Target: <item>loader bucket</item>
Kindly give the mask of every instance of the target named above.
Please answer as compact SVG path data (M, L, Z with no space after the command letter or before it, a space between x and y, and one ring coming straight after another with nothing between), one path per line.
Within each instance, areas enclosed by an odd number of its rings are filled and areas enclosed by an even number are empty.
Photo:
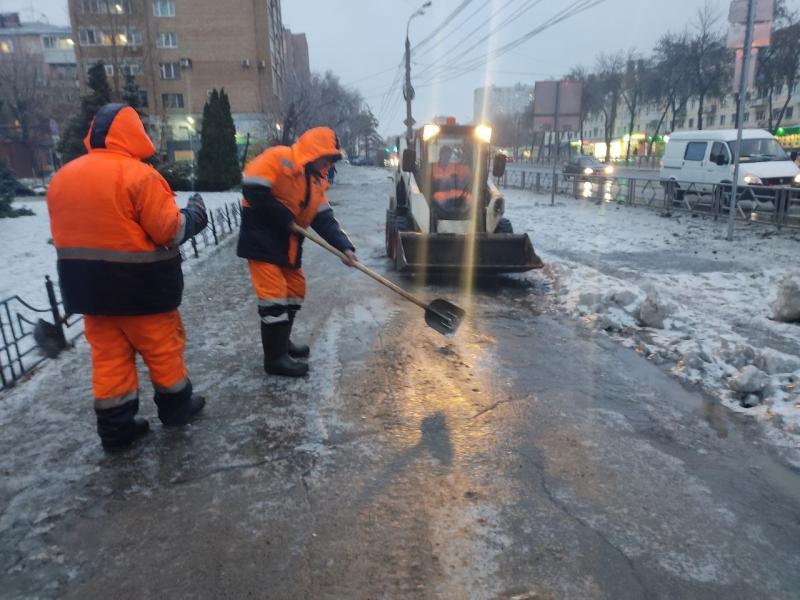
M453 234L423 234L411 232L401 232L399 238L396 261L398 272L433 272L444 273L461 271L470 260L468 255L471 251L471 244L469 236ZM544 267L542 261L536 254L528 234L475 234L474 239L474 270L476 274L493 274L522 272Z

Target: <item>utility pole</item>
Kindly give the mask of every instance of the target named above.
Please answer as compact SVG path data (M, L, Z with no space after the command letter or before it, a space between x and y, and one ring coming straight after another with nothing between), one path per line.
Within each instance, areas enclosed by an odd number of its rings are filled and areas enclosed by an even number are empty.
M555 109L554 120L553 137L556 141L556 151L555 158L552 154L552 137L551 140L551 155L552 163L551 186L551 206L555 205L556 183L557 173L556 173L560 142L559 127L560 93L562 81L558 81L556 86L555 101Z
M732 242L734 233L735 215L737 204L739 174L742 137L744 103L748 86L748 78L754 21L755 7L755 0L748 0L747 21L745 35L743 60L739 85L737 108L737 140L734 155L734 169L729 212L728 230L726 239Z
M415 96L415 91L411 83L411 51L409 33L410 24L414 17L424 15L425 9L432 5L431 0L426 2L409 17L407 24L405 43L405 82L403 90L403 95L406 102L406 119L404 123L406 126L406 134L407 148L411 147L413 139L413 125L416 123L412 116L412 112L411 103Z

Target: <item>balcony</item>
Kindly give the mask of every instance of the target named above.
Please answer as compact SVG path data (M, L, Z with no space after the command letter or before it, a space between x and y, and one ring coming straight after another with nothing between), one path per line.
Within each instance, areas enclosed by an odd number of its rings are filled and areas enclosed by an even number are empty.
M43 51L44 62L47 64L76 64L76 58L74 49L60 49L48 48Z

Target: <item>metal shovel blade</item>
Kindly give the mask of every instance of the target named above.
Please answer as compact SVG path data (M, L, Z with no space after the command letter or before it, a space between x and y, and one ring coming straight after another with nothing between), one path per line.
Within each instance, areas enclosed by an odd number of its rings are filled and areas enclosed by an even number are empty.
M426 306L425 313L425 320L427 325L438 332L446 336L450 336L454 334L460 325L465 315L465 311L457 306L443 299L435 299Z

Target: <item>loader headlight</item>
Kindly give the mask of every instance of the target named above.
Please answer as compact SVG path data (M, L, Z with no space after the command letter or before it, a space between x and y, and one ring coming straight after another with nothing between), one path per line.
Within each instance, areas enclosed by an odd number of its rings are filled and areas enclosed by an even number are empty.
M427 141L433 138L438 135L440 131L440 126L433 124L426 124L423 128L423 141Z
M612 175L614 172L614 167L611 165L606 165L604 168L604 173L607 175Z
M475 127L475 136L481 141L485 143L490 143L492 135L492 127L485 125L479 125Z
M591 175L595 172L594 171L592 168L588 167L585 167L583 173L586 175Z
M794 185L800 185L800 174L799 174L795 176L793 181L794 183Z
M748 185L762 185L762 180L757 176L748 174L743 177L744 184L745 183Z

